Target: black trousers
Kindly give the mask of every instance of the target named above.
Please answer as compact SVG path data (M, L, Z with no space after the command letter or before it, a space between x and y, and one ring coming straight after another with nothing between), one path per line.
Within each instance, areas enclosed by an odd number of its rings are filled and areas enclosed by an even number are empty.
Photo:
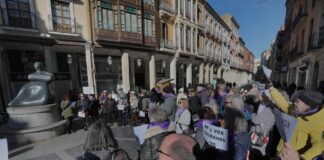
M73 116L66 118L66 129L68 133L71 133L73 130Z

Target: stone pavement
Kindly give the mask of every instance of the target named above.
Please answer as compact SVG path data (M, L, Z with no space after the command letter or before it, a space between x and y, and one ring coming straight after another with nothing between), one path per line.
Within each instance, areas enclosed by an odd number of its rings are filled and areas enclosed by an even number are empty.
M11 150L9 154L9 159L12 160L75 160L84 153L82 148L87 134L87 131L80 130L75 133L68 135L67 134L44 141L23 146L16 149ZM119 127L115 126L111 127L114 135L120 147L121 148L127 151L129 155L132 159L136 160L138 156L139 145L137 143L134 135L132 126L128 125L129 126L123 126Z

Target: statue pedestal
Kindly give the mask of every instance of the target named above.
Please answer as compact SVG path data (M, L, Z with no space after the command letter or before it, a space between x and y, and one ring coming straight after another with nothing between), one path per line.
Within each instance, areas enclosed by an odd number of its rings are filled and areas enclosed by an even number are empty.
M9 144L20 145L36 142L58 136L63 134L65 130L65 120L61 120L57 110L56 104L50 104L48 105L35 106L17 107L10 107L6 109L9 114L9 123L0 127L0 134L4 135L8 140Z

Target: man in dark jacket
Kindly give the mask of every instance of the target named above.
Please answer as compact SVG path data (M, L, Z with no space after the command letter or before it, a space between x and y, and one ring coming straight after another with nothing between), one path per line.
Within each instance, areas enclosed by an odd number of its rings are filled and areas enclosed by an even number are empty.
M106 123L112 123L115 109L116 105L116 103L114 99L112 99L112 94L108 94L106 97L105 95L101 101L102 107L102 112Z
M98 100L92 95L90 95L89 98L89 114L91 122L92 123L98 120L99 118L99 111L100 105Z
M80 96L80 100L78 100L77 105L78 113L78 117L82 119L82 123L83 123L84 130L87 130L88 126L88 117L89 105L89 101L85 96L85 95L81 93Z
M189 89L188 101L189 105L189 109L192 115L197 114L198 114L198 112L202 105L200 101L200 99L197 94L195 89Z

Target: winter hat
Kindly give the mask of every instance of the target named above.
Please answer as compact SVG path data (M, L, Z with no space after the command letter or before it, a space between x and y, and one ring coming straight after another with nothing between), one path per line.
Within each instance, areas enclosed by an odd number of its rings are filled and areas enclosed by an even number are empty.
M167 94L172 93L174 93L173 88L171 86L167 86L163 88L163 92Z
M297 98L302 101L306 104L312 108L315 108L322 104L324 97L320 92L314 91L304 91L300 93Z

